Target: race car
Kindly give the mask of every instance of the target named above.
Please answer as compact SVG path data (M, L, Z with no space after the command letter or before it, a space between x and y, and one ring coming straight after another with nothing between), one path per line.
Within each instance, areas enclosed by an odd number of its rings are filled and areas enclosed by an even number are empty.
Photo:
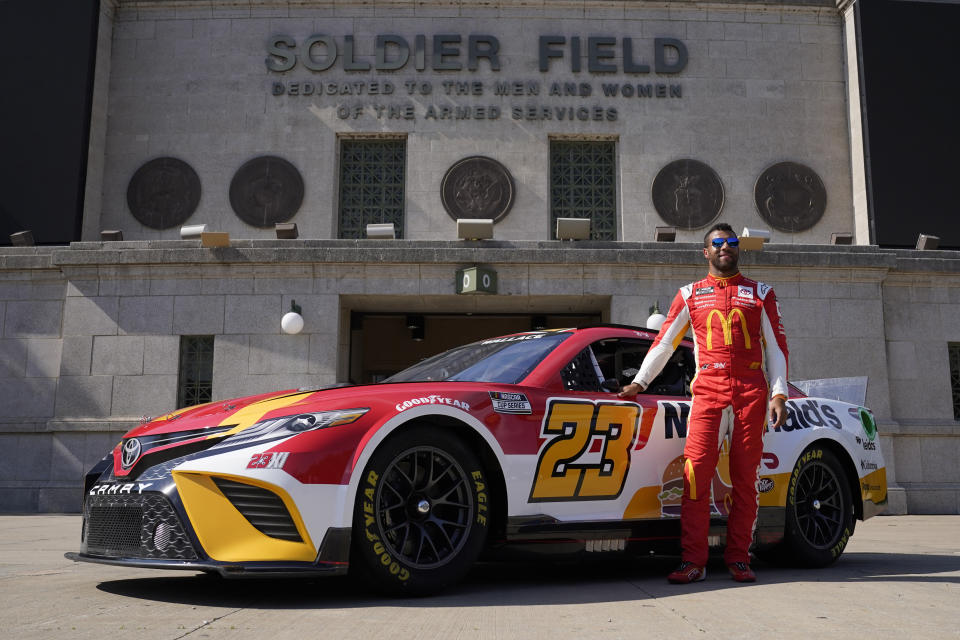
M684 341L647 392L625 401L616 392L634 377L656 334L634 326L596 325L582 328L526 332L478 341L428 358L378 384L277 392L189 407L148 421L132 430L85 477L81 552L67 554L71 559L129 566L197 570L225 575L356 574L389 594L433 593L459 581L485 550L526 548L555 553L679 553L682 456L695 365L692 342ZM864 407L805 395L791 385L787 422L778 428L767 427L758 481L759 505L754 551L814 567L829 565L841 556L858 520L876 515L886 504L885 468L873 415ZM711 545L722 548L731 499L726 439L712 485Z

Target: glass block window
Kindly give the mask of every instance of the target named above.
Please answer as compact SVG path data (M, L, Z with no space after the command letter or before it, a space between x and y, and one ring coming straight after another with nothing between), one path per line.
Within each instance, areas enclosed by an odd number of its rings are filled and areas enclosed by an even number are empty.
M557 218L591 218L591 239L616 240L616 198L615 141L550 140L550 182L551 238L555 239Z
M357 239L366 237L366 225L373 223L393 223L397 238L403 237L405 164L406 139L347 139L340 140L339 234L340 238Z
M214 336L181 336L180 345L178 391L177 407L180 408L210 402L212 398L212 388L214 345Z
M953 405L953 412L955 420L960 420L960 343L948 343L950 375Z

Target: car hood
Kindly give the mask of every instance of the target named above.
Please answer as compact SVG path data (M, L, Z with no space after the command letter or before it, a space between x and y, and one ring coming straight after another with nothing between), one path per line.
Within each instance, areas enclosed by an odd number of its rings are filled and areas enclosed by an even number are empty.
M355 389L346 386L326 389L312 390L293 389L230 399L181 409L146 421L128 432L113 450L114 474L119 478L134 476L142 469L168 459L208 448L228 437L241 432L263 420L305 412L342 408L340 402L355 403L358 399Z

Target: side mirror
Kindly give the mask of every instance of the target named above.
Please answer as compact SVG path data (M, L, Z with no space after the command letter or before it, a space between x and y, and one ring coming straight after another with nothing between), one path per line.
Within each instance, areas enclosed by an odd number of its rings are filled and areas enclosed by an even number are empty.
M621 389L621 385L617 379L613 378L609 378L602 381L600 385L601 389L613 393L618 393Z

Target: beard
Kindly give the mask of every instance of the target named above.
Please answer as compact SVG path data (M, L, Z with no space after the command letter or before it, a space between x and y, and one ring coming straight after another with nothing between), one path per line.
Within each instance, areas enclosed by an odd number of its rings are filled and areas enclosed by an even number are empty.
M737 271L738 267L738 257L735 253L727 254L722 254L719 251L710 257L710 263L719 273L733 273Z

